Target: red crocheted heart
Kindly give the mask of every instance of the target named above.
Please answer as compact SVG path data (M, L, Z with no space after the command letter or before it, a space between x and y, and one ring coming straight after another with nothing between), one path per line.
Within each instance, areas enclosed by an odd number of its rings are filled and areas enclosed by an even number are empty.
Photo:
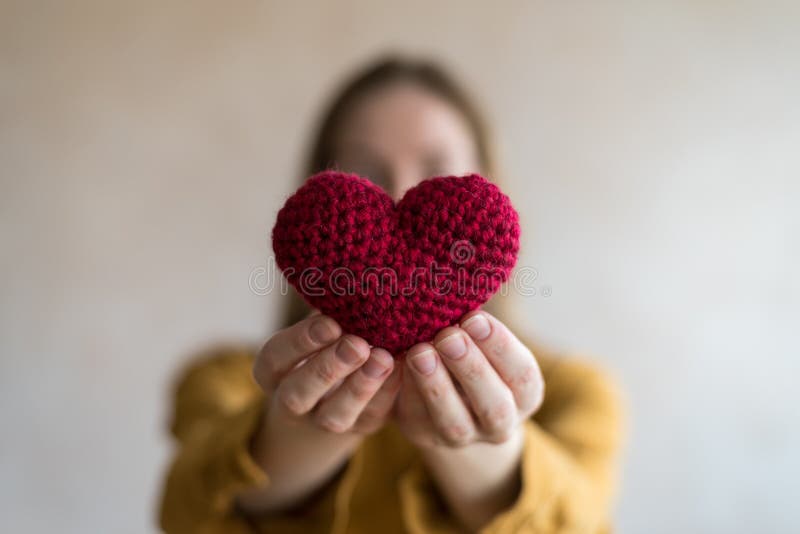
M312 177L290 198L278 214L272 237L277 264L289 281L311 306L336 319L345 331L363 337L372 345L382 347L396 355L418 342L430 340L439 331L489 299L508 278L517 258L520 231L517 212L498 187L476 174L460 177L439 177L426 180L409 190L397 204L377 185L356 175L326 171Z

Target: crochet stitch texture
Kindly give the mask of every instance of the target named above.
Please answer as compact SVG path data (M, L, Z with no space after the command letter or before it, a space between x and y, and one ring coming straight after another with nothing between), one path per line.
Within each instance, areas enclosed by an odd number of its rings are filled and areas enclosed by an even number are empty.
M346 332L361 336L374 346L383 347L396 356L416 343L430 340L442 328L456 323L460 317L487 301L508 278L517 260L520 232L518 215L507 196L496 186L477 174L430 178L410 189L396 205L384 190L365 178L336 171L325 171L311 177L287 201L279 213L272 234L272 242L277 264L289 282L311 306L334 318Z

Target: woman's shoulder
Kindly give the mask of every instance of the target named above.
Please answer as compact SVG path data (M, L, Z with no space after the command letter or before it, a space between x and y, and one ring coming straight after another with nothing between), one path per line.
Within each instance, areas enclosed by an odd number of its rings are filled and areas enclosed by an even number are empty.
M170 427L173 434L180 437L187 426L201 414L204 418L228 415L238 412L250 404L261 392L252 375L252 367L256 351L254 347L244 344L220 344L202 350L189 356L186 363L176 374L172 387L173 409Z
M562 391L576 391L582 384L588 386L605 385L609 388L615 388L616 381L608 369L602 364L603 359L597 355L559 348L543 340L524 323L519 321L515 314L503 313L502 318L517 337L531 352L536 360L544 378L546 390L546 396L550 396L552 401Z
M560 381L581 381L590 379L594 380L611 381L610 373L601 363L601 359L595 355L554 348L537 341L522 340L535 357L545 379Z
M250 372L256 351L254 347L243 343L228 343L208 346L187 356L185 364L179 373L179 383L183 381L201 379L208 376L231 375L236 376L243 372Z
M565 412L573 412L577 414L591 415L606 414L609 419L619 419L624 404L622 390L616 377L612 372L601 364L602 359L594 355L554 349L537 342L523 341L536 358L542 372L545 384L545 395L544 402L534 418L541 422L553 422L562 417Z

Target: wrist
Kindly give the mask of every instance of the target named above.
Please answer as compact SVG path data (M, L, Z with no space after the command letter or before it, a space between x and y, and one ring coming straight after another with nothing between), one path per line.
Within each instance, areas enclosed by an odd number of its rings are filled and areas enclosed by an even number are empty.
M496 444L480 442L462 448L432 447L420 450L423 462L429 475L455 517L470 530L477 530L486 524L497 514L513 505L518 497L521 487L520 465L525 439L524 425L520 424L506 441Z
M250 453L269 478L269 486L249 489L238 496L238 504L245 513L256 514L276 511L290 508L304 502L337 476L355 452L362 440L361 436L350 433L338 434L327 432L312 424L307 417L297 418L287 416L266 399L261 420L251 439Z

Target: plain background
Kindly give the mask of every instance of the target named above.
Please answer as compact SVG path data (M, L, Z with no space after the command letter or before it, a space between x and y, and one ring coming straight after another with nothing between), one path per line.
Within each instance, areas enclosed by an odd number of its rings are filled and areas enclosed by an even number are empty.
M277 210L294 186L306 141L318 112L342 76L383 51L396 50L438 57L471 87L489 113L498 135L505 184L525 220L522 264L537 269L537 295L518 299L522 317L542 340L583 355L614 373L626 391L631 422L616 521L622 533L799 533L800 418L797 408L800 242L800 10L797 2L403 2L211 2L12 2L0 1L0 351L0 531L145 533L152 530L162 475L173 449L167 436L168 388L179 366L194 352L217 341L261 342L275 326L276 296L259 296L249 289L250 272L265 264L270 253L267 237Z

